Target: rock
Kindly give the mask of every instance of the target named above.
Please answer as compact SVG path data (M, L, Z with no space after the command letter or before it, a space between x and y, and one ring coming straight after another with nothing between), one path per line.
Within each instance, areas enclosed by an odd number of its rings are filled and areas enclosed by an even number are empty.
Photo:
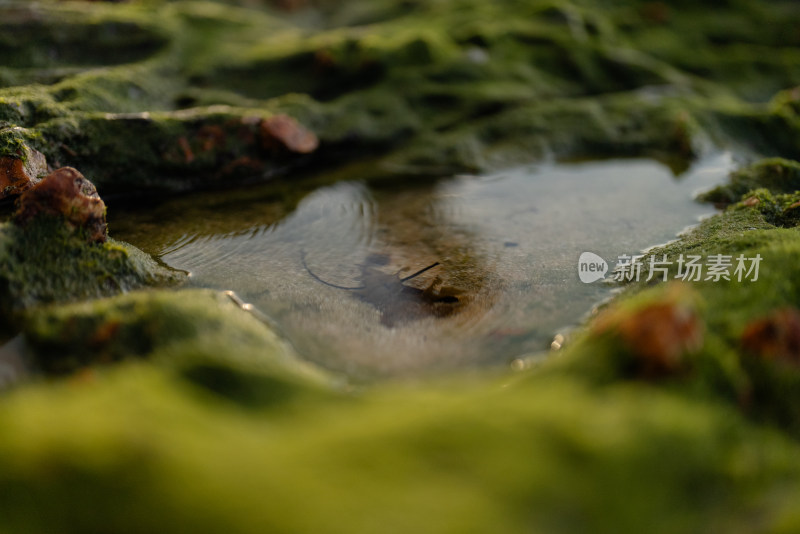
M698 198L703 201L712 202L722 206L734 203L746 195L743 205L751 207L759 203L748 193L763 188L767 189L773 194L792 193L800 189L800 162L788 159L778 158L767 158L741 168L731 173L729 183L722 185L702 194Z
M703 325L693 307L677 298L673 297L663 301L653 302L635 310L627 311L618 310L609 312L598 318L593 327L596 334L612 333L625 350L632 358L628 366L635 376L642 378L653 378L677 374L687 368L686 355L701 349L703 342Z
M642 372L646 375L670 374L683 368L683 356L687 353L698 349L702 344L702 329L698 319L691 309L671 303L656 303L641 310L637 313L623 321L619 326L620 335L642 364Z
M28 154L26 159L9 156L0 158L0 198L5 198L12 195L16 195L31 188L39 181L38 176L47 172L47 163L44 155L36 150L29 149Z
M257 317L243 308L228 293L194 289L182 291L135 291L100 300L66 304L34 310L25 328L25 335L38 366L46 372L56 374L72 373L85 366L137 358L151 358L175 369L192 380L233 400L269 404L301 392L334 393L335 378L298 358L291 348ZM225 382L215 381L215 377L225 376Z
M780 214L779 219L780 225L789 228L798 226L800 223L800 201L796 201L786 206Z
M319 144L317 136L311 131L298 122L293 118L287 115L276 115L262 121L260 127L262 138L262 146L266 149L284 148L292 152L304 154L310 153L316 150Z
M12 332L24 321L27 313L39 306L103 298L145 287L177 285L186 279L186 274L163 267L146 254L130 245L110 239L103 243L92 243L85 240L85 233L72 231L62 220L52 217L39 217L30 221L24 228L12 223L0 223L0 324L10 326ZM98 343L102 341L102 333L98 333L95 339Z
M94 185L75 169L70 167L63 167L53 172L23 194L18 201L18 207L13 219L19 226L24 226L34 219L45 215L63 217L69 229L84 229L87 233L87 241L101 243L107 240L107 227L105 213L105 204L99 196Z
M775 311L767 317L753 321L745 329L741 338L742 347L748 352L765 359L774 360L781 360L800 365L800 312L795 308L784 308Z

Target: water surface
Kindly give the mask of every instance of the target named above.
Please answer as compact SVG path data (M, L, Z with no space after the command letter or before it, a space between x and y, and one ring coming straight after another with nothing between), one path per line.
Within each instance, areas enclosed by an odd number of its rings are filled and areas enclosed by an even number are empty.
M207 193L176 199L149 210L111 210L111 235L139 246L172 267L192 272L191 285L233 290L272 319L303 356L326 367L360 377L390 376L481 364L506 363L524 354L546 350L556 333L577 324L595 304L609 295L610 287L604 283L582 284L577 276L577 260L582 251L592 251L609 260L674 238L676 233L713 210L692 200L696 191L722 182L732 165L728 155L722 154L704 159L677 179L666 166L650 160L615 160L529 166L485 176L458 176L446 179L345 180L313 189L309 186L266 186L223 193Z

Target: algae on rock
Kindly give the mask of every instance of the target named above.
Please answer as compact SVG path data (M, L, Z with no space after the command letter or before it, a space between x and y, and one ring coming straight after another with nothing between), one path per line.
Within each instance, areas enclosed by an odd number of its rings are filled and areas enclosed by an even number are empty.
M768 154L778 146L797 152L796 94L786 88L796 82L796 12L790 4L749 1L717 5L714 12L686 3L677 6L630 1L587 6L580 2L497 2L490 5L474 0L400 4L386 0L370 4L321 2L314 18L301 9L292 15L246 3L227 7L214 2L155 2L94 6L91 19L78 4L43 3L6 9L12 35L41 35L57 52L51 58L10 38L5 46L25 49L5 71L16 86L0 89L0 118L7 127L26 128L40 136L28 143L59 165L72 165L92 176L101 190L189 189L271 178L303 164L325 165L331 155L364 156L365 152L390 154L383 171L447 173L462 170L487 170L553 155L568 158L608 155L652 156L684 169L706 135L720 145L739 145ZM230 126L254 116L264 117L285 112L317 135L321 148L310 156L279 157L256 150ZM97 49L84 41L95 31L114 54L88 53L75 57L63 51L71 47ZM197 150L205 141L194 142L204 128L224 130L222 143L216 137L212 150ZM773 28L768 33L754 30L761 25ZM158 18L148 11L158 5ZM225 105L219 113L208 106ZM24 85L34 78L44 83Z
M628 281L626 291L582 332L567 353L571 370L610 382L643 377L644 370L660 365L668 358L676 358L674 367L657 378L662 383L697 396L724 400L757 422L773 425L795 436L800 436L800 414L797 410L800 381L800 366L796 360L781 355L797 352L800 343L800 322L790 320L800 307L800 276L796 267L800 261L800 219L795 212L800 204L800 191L794 184L797 161L766 159L732 173L730 184L715 189L705 196L727 202L739 195L742 200L727 207L725 211L707 219L670 244L650 249L640 261L646 266L652 260L668 264L667 282ZM731 264L724 276L710 276L705 272L684 282L688 271L680 269L692 256L704 260L721 256ZM654 305L663 309L688 308L695 324L692 329L680 327L674 316L664 312L646 319ZM656 330L655 335L669 334L666 346L659 346L658 336L627 336L626 332L646 333L646 323ZM734 274L738 260L745 261L746 273ZM702 341L689 343L692 331L702 332Z
M130 245L112 240L101 244L87 244L84 236L71 232L57 219L45 218L22 229L13 223L4 223L0 228L0 275L2 291L2 312L7 317L12 317L31 307L48 303L90 299L111 295L140 287L176 284L183 279L185 275L160 266L150 257Z
M314 392L321 395L332 395L339 386L336 380L310 365L301 362L289 346L276 335L271 328L251 313L240 308L230 294L206 290L184 290L180 291L140 291L92 301L36 309L29 313L23 331L25 341L37 366L48 373L66 374L92 365L134 358L144 358L209 390L246 405L263 406Z
M93 185L74 169L61 167L25 191L17 201L17 208L12 220L0 225L0 311L4 316L6 328L20 322L25 311L31 308L52 303L91 299L128 291L139 287L172 285L184 279L185 275L157 264L152 258L130 245L107 239L106 208Z

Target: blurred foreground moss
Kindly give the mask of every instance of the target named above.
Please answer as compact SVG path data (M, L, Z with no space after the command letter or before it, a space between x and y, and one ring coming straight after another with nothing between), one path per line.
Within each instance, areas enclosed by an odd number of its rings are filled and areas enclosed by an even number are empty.
M415 387L387 387L364 393L355 402L330 404L295 399L303 408L286 413L245 413L210 399L208 395L164 370L143 364L128 364L86 379L30 387L7 396L0 407L0 486L5 496L0 503L6 532L127 532L189 530L196 532L370 532L529 531L584 532L792 531L798 527L795 506L800 490L797 442L748 424L733 410L719 403L701 402L645 385L630 384L596 387L572 376L512 379L505 383L452 383Z

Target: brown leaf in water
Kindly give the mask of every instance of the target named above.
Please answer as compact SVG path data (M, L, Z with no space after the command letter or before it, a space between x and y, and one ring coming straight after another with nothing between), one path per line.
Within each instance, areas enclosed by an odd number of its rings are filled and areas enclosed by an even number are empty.
M781 360L800 365L800 312L795 308L783 308L775 311L768 316L751 322L745 329L741 338L742 347L748 352L765 359Z
M361 272L358 278L359 286L342 286L323 279L310 269L303 253L302 260L306 271L316 280L330 287L353 292L358 299L371 305L381 313L381 324L390 327L427 317L447 317L457 312L468 300L461 289L443 284L442 279L438 276L418 287L406 285L407 282L420 280L419 276L441 266L438 261L402 278L398 273L388 273L381 269L389 263L389 256L378 254L371 254L366 262L361 265Z
M365 266L360 277L363 286L355 291L357 298L375 307L381 314L381 323L389 327L430 316L444 316L448 312L441 306L437 307L432 295L435 279L426 290L404 285L403 280L398 275L385 273L371 266Z

